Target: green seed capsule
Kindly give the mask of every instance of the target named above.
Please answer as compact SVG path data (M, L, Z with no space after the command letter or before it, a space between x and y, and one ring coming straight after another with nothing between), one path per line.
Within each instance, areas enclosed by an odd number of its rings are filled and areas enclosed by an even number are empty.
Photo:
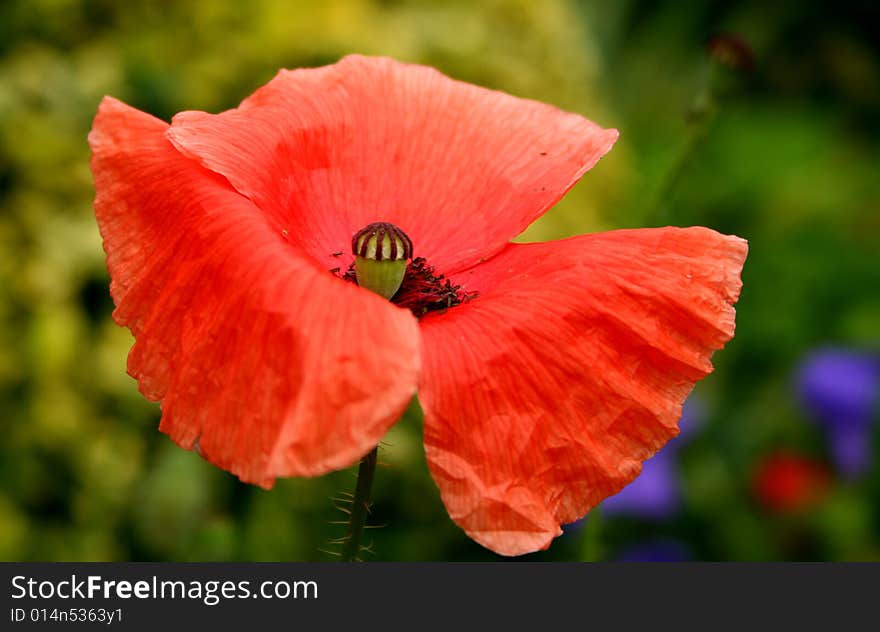
M399 289L405 276L408 261L412 255L412 242L402 230L393 224L385 222L377 222L369 225L355 234L352 240L352 250L355 255L355 269L358 285L374 292L390 300Z

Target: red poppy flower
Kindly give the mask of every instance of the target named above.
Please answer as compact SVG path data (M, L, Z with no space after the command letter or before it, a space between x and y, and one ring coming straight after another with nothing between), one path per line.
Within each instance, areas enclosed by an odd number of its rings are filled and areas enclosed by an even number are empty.
M823 464L805 456L786 452L778 452L768 456L759 465L753 481L755 494L760 502L771 511L784 513L791 512L799 512L814 506L825 496L830 484L829 472Z
M517 554L547 547L560 528L632 481L644 461L676 433L682 403L695 382L711 371L710 355L732 337L746 242L705 228L622 230L547 243L513 244L509 241L554 204L613 145L618 133L550 106L455 81L431 69L384 59L348 57L333 66L282 72L236 108L217 115L184 111L169 125L108 97L102 102L90 136L98 222L104 239L117 322L130 328L136 339L127 366L145 397L162 402L161 431L247 482L269 487L275 477L316 475L352 465L381 439L417 390L425 413L424 434L428 463L450 515L474 540L501 554ZM392 223L410 236L414 257L401 290L391 303L349 281L352 235L375 220Z

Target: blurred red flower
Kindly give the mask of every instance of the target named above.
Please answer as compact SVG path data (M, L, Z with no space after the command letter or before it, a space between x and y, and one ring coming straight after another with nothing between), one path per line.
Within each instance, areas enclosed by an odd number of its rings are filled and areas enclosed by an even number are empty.
M167 124L109 97L102 102L91 133L96 215L105 246L117 322L130 328L136 339L127 366L145 397L162 402L161 431L245 481L268 487L278 476L313 476L349 466L375 446L418 390L425 416L424 437L428 463L450 515L472 538L498 553L515 554L546 548L564 523L573 521L635 478L645 460L676 434L682 404L695 382L711 371L710 355L731 339L747 242L700 227L611 231L548 243L512 244L511 239L555 203L610 149L618 135L574 114L449 79L434 70L381 58L348 57L333 66L282 72L236 108L217 115L184 111ZM351 263L351 235L375 220L393 223L411 237L423 288L400 305L337 278Z
M798 512L812 507L822 500L829 487L830 479L827 468L820 462L805 456L787 452L777 452L766 457L758 466L754 480L754 492L757 498L767 509L777 512Z

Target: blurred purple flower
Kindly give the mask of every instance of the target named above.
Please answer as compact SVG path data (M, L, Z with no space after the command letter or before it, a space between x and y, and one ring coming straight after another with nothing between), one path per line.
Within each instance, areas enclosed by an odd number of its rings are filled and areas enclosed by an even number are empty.
M880 398L880 357L863 352L832 348L815 350L805 358L797 372L795 380L795 388L799 400L823 429L827 436L832 457L838 469L848 477L858 476L870 468L872 461L872 439L871 432Z
M702 423L705 413L703 403L692 395L684 404L680 421L681 433L644 464L641 474L630 484L617 494L605 500L601 505L603 511L610 515L628 515L659 520L667 519L677 512L681 504L680 482L677 467L676 453L678 449L694 436L697 429Z
M679 422L680 434L669 442L666 447L683 445L697 435L706 417L706 410L704 402L696 395L691 395L685 402L682 408L682 412Z
M668 446L644 463L641 474L630 484L617 494L605 500L601 506L603 511L609 515L624 514L660 520L667 519L677 511L681 503L679 483L674 456L674 448Z
M614 560L620 562L672 562L689 561L693 559L692 553L684 543L671 539L661 539L638 544L621 552Z

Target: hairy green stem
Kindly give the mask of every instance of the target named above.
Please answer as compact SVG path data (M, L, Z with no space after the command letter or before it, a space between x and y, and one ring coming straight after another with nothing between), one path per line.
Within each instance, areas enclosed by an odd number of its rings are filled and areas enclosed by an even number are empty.
M583 529L581 534L580 551L580 561L589 562L596 562L601 560L602 552L602 540L601 536L602 528L602 517L600 507L594 507L589 513L583 525Z
M378 446L361 459L358 471L356 486L351 509L348 531L344 542L341 557L342 561L358 561L358 555L360 551L360 543L369 510L371 489L377 462Z

